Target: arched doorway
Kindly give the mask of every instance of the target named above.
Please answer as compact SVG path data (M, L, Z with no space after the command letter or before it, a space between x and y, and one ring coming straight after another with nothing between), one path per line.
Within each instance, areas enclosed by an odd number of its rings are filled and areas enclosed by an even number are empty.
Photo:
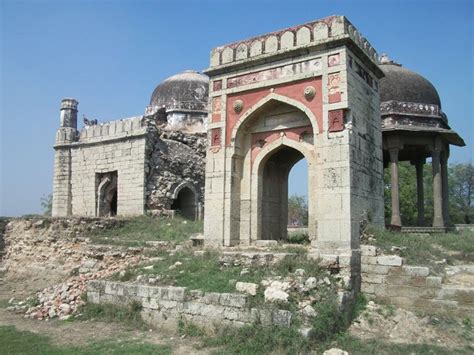
M171 208L182 216L187 219L194 220L196 219L197 209L197 197L195 191L191 187L186 185L181 185L175 190L174 199Z
M271 240L286 240L288 236L288 190L289 174L295 164L305 158L301 151L286 145L282 145L270 152L262 161L259 170L258 204L260 213L258 217L259 235L258 239Z
M308 165L306 159L300 159L291 169L288 178L288 238L290 242L292 238L296 242L302 242L308 235L308 229L307 231L309 215L308 214Z
M96 213L98 217L114 216L117 215L118 197L118 177L117 170L113 172L103 173L96 174L97 192L97 213Z

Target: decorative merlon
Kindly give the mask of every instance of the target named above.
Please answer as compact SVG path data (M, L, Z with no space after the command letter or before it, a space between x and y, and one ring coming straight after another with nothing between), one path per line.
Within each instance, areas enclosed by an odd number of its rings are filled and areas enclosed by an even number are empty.
M349 38L374 64L378 64L378 56L376 51L371 45L349 21L345 16L332 16L323 19L277 31L260 36L218 47L212 50L210 62L211 69L223 65L227 65L231 63L239 63L249 59L253 59L290 51L301 48L310 47L338 39Z

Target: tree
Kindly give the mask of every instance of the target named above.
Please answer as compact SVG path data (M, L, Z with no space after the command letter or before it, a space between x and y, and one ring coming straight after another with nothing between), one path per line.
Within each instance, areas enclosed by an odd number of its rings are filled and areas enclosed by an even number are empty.
M417 197L416 174L416 168L408 162L399 162L399 183L400 205L400 214L402 222L402 225L416 225L417 221ZM430 181L431 168L431 164L425 164L424 169L424 186L425 208L425 217L430 215L432 212L432 185ZM385 212L385 219L387 224L390 224L391 214L391 181L390 168L384 169L384 190Z
M308 226L308 208L307 199L305 196L291 195L288 200L288 225L304 226Z
M451 221L454 223L463 223L470 224L474 219L474 167L472 163L461 164L454 164L449 167L449 183L450 205L450 211Z
M50 195L44 196L40 199L41 206L43 210L43 214L46 216L51 216L52 212L52 194L48 194Z

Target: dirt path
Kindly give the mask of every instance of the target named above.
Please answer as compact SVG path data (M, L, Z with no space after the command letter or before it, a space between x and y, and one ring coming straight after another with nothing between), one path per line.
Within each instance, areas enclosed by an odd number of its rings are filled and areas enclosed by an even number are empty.
M7 311L4 307L0 307L0 326L15 326L16 330L27 331L50 337L53 344L58 345L79 345L97 341L112 339L127 340L135 341L139 342L143 341L154 344L171 346L173 354L194 354L201 355L210 354L207 350L196 350L197 340L182 338L177 333L170 333L154 330L146 331L133 329L123 324L102 322L98 321L80 321L66 322L57 320L43 321L23 318L23 314L18 314ZM19 297L20 292L17 291L13 293L12 289L18 290L17 285L7 284L3 281L0 281L0 299L3 303L11 297Z

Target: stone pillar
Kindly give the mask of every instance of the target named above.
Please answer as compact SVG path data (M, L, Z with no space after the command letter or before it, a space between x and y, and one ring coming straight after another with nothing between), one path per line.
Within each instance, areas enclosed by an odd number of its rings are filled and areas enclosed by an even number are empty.
M391 205L392 209L391 220L391 225L396 226L401 226L400 210L399 197L399 186L398 163L398 158L399 148L390 148L389 151L390 156L391 178Z
M424 196L423 173L423 169L425 161L423 158L415 162L416 172L417 194L417 210L418 214L417 219L417 226L424 226Z
M440 150L434 149L432 152L432 158L433 180L433 202L434 210L433 223L433 227L444 227L443 208L443 201L442 182L440 164Z
M447 150L443 150L440 155L440 167L441 171L442 189L442 199L443 217L445 226L449 226L451 225L449 213L449 199L448 176L448 161L449 153Z

